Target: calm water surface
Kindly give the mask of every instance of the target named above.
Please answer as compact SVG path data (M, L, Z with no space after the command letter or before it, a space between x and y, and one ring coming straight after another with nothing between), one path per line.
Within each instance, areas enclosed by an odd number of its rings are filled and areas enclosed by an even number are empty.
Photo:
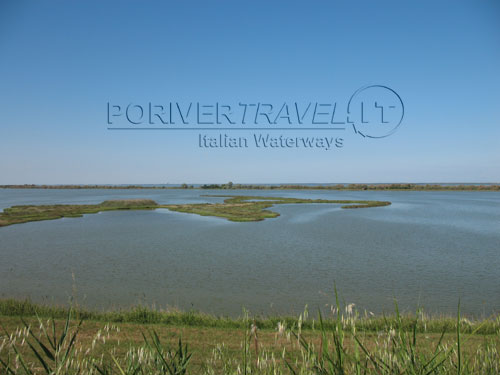
M30 298L35 301L65 303L75 293L80 303L90 308L126 307L140 303L200 310L223 315L240 315L243 307L254 313L298 313L307 305L312 310L332 303L334 282L344 301L376 313L392 311L395 297L403 310L412 310L421 304L428 312L454 314L460 298L463 312L472 315L483 316L500 311L500 192L431 192L253 191L231 191L230 194L277 196L305 198L387 200L393 202L392 206L366 209L342 210L336 205L282 205L272 208L282 215L277 218L255 223L233 223L221 219L173 212L163 209L152 211L108 212L76 218L30 223L0 228L0 297ZM222 198L202 197L206 190L0 190L0 209L20 204L97 203L107 199L146 198L162 203L221 202ZM227 192L210 191L213 195Z

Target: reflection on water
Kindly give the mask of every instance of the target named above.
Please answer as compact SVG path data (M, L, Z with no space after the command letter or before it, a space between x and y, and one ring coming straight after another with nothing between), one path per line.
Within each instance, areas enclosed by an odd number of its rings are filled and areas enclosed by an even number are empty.
M420 303L430 312L455 313L459 297L465 313L480 315L500 311L500 192L442 192L230 191L231 194L292 197L318 199L359 199L392 201L392 206L366 209L342 210L339 205L303 204L288 204L272 207L282 215L275 219L252 223L233 223L222 219L168 211L164 209L152 211L108 212L71 219L29 223L0 228L0 297L29 297L36 301L66 302L72 293L74 273L77 297L85 306L98 308L123 307L142 302L196 309L219 314L239 315L243 306L255 313L294 313L302 310L305 304L314 309L332 303L334 282L346 301L374 312L391 311L395 297L402 309L413 309ZM223 202L221 197L202 197L204 190L0 190L0 209L18 204L97 203L107 199L146 198L162 203L186 203Z

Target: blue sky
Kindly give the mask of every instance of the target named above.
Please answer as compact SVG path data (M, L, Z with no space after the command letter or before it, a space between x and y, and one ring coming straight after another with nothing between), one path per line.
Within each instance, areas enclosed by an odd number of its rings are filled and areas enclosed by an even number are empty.
M321 182L500 182L500 4L495 1L339 1L333 2L263 1L145 1L11 1L0 3L0 184L29 183L200 183L233 181L242 183ZM342 135L345 145L340 149L208 149L198 147L198 131L108 131L106 103L167 103L171 101L231 102L346 101L356 89L375 84L390 86L403 98L406 114L398 131L383 139L366 139L347 129ZM319 131L273 131L273 135L298 136L327 136ZM252 137L253 132L225 131L227 135Z

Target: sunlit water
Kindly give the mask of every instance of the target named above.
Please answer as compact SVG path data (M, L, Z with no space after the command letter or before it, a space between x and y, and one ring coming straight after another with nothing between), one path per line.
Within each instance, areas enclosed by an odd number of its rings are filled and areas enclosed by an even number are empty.
M277 196L304 198L387 200L394 203L387 207L347 210L340 209L338 205L316 204L279 205L272 208L282 216L255 223L233 223L223 219L171 212L165 209L150 211L108 212L58 220L29 223L0 228L0 297L30 298L35 301L65 304L73 294L83 306L97 309L126 307L140 303L162 307L171 306L233 316L240 315L243 307L256 314L297 313L307 304L310 310L325 307L333 302L334 283L344 301L376 313L393 311L395 297L401 309L409 311L422 304L429 313L455 314L460 299L462 312L482 317L500 311L500 192L404 192L288 191L229 191L230 194ZM1 189L0 194L0 209L20 204L97 203L107 199L146 198L162 203L221 202L222 198L202 197L204 190L9 190ZM214 195L228 192L210 191Z

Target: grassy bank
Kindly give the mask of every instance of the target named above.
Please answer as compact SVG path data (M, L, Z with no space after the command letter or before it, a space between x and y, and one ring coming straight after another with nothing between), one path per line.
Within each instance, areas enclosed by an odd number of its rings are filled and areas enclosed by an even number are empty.
M244 316L235 318L216 316L195 311L163 310L155 309L143 306L137 306L129 309L106 311L98 311L75 307L71 308L75 318L98 322L115 323L150 324L173 326L230 329L241 329L245 327L248 317ZM64 319L69 313L68 307L51 305L37 304L28 300L4 299L0 302L0 316L7 317L35 317ZM412 331L415 318L415 314L408 314L377 316L362 313L355 315L356 327L358 331L371 332L377 332L395 324L398 318L403 331ZM435 317L419 313L418 317L423 324L416 329L418 333L440 333L444 331L450 332L456 330L456 317L446 316ZM464 333L474 333L484 335L492 335L500 332L500 317L478 320L462 318L461 328ZM251 320L261 329L272 330L281 322L290 327L299 325L299 316L252 316ZM303 329L314 329L318 324L317 317L313 316L309 319L301 319L301 325ZM334 330L336 322L327 316L323 320L323 326L326 331ZM345 326L350 326L353 321L347 320Z
M349 306L337 306L328 317L305 313L295 318L288 317L260 319L244 316L238 319L222 319L197 313L163 312L141 308L129 311L98 313L78 309L71 313L66 309L10 300L0 301L0 323L3 331L0 335L0 373L9 374L236 374L497 374L500 368L499 347L499 320L490 320L471 322L459 317L433 319L421 314L402 316L396 311L391 317L361 317Z
M105 201L99 204L91 205L29 205L15 206L5 209L0 214L0 227L34 221L51 220L67 217L71 218L80 217L86 214L92 214L105 211L122 210L140 210L162 208L166 208L173 211L196 214L204 216L212 216L221 217L231 221L258 221L279 216L279 214L266 209L277 204L296 204L319 203L342 204L342 208L357 208L374 207L390 205L391 202L354 200L318 200L271 197L237 196L230 196L219 204L206 203L200 204L188 204L160 205L153 200L143 199L113 200Z

